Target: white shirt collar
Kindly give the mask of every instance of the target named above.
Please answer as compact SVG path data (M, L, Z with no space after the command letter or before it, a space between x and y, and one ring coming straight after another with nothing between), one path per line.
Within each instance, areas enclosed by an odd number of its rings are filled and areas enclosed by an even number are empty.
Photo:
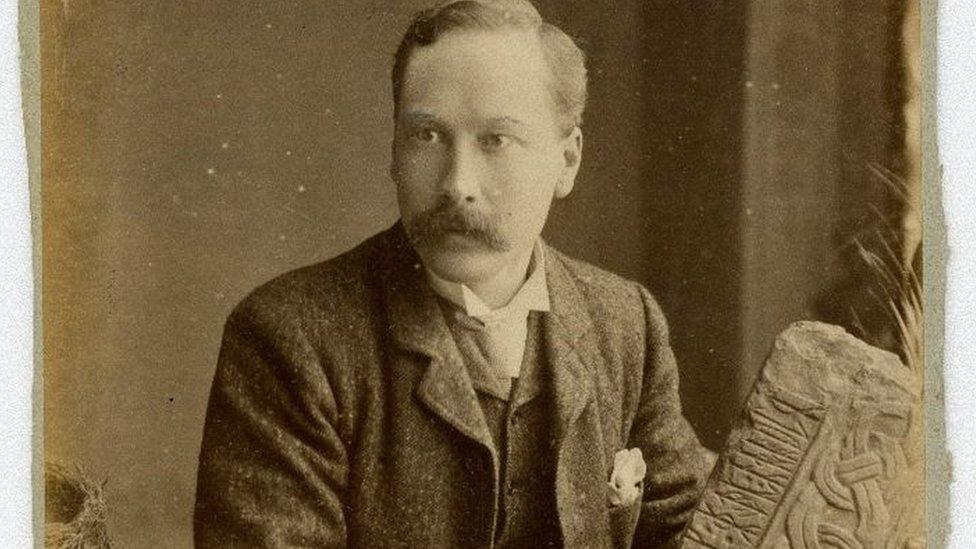
M468 316L474 317L486 323L499 322L510 319L524 319L531 310L549 311L550 307L548 287L545 272L545 253L541 241L536 241L529 266L529 275L509 303L497 309L493 309L481 299L465 284L448 281L438 276L429 269L426 270L431 285L436 293L463 309Z

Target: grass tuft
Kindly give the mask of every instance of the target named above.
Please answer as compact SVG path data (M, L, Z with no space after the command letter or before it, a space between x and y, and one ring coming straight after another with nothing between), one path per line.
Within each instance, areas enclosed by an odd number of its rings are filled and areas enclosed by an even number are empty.
M896 349L905 363L913 372L921 374L923 363L923 322L922 287L914 263L920 252L921 241L908 242L903 236L905 232L897 221L885 216L878 215L879 222L870 233L858 235L853 242L858 255L873 276L872 287L868 291L880 306L896 341ZM901 220L920 214L910 200L906 181L890 171L875 165L870 165L871 170L901 204ZM855 326L864 326L855 313Z
M45 549L110 549L112 545L107 530L107 507L104 497L104 482L100 483L93 481L78 467L71 469L52 463L47 463L45 469L45 530L44 545Z

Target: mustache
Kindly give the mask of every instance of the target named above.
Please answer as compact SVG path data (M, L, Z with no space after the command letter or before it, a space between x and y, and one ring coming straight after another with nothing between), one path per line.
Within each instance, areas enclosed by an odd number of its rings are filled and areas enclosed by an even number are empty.
M448 235L460 233L477 241L491 250L502 252L510 249L510 244L501 231L497 217L478 210L461 207L447 200L443 200L434 207L405 221L406 232L414 246L427 247L437 244Z

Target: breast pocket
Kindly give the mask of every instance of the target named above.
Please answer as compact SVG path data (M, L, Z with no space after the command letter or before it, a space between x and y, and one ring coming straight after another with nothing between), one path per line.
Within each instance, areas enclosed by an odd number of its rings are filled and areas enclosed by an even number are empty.
M629 505L611 508L609 511L609 528L611 541L613 549L630 549L635 534L641 508L641 497L636 501ZM641 493L643 487L641 483Z

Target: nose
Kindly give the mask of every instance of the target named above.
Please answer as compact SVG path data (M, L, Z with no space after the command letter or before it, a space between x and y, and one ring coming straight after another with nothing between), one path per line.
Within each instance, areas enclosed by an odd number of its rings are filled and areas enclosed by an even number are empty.
M456 143L451 149L451 154L447 169L441 181L442 191L449 196L455 203L464 202L472 203L477 201L480 190L478 179L478 160L476 151L472 147L462 143Z

